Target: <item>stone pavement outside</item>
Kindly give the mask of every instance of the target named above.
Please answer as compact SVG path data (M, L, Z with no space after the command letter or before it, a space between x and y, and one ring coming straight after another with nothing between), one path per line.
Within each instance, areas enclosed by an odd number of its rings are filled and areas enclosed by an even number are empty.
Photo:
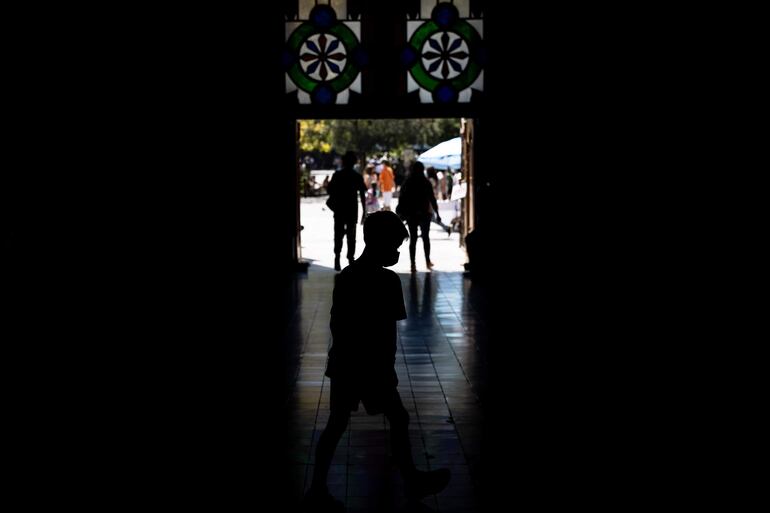
M301 198L300 211L300 221L304 228L301 232L301 258L313 265L333 269L334 260L333 245L333 213L325 206L326 196L320 197ZM436 223L431 223L430 237L431 243L431 259L434 265L434 271L453 272L463 272L463 265L467 260L465 249L459 246L459 233L449 234ZM399 263L389 268L398 273L410 273L410 265L408 240L399 248L400 254ZM447 225L459 212L455 213L456 202L438 202L442 222ZM426 270L421 238L417 243L416 258L417 271L422 273ZM359 257L364 248L363 235L363 227L358 223L357 228L356 248L355 257ZM343 245L341 262L344 269L346 265L346 240ZM395 210L398 201L396 197L392 201L392 210Z

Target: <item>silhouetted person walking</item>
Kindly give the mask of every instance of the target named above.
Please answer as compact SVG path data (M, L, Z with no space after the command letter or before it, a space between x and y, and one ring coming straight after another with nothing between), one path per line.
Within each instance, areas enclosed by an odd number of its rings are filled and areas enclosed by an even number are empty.
M382 167L379 178L380 188L382 192L383 202L383 210L391 210L391 203L395 186L395 175L393 170L390 166L390 161L385 159L382 162Z
M347 235L347 262L352 263L355 255L356 237L357 203L355 196L359 197L362 210L361 221L362 225L366 214L366 188L363 177L353 169L358 159L353 151L348 151L342 158L342 169L334 173L328 187L329 197L327 204L334 212L334 238L335 270L339 271L343 237Z
M330 415L327 425L318 442L312 484L302 503L306 511L344 511L343 504L331 496L327 488L328 472L337 444L347 428L351 410L356 412L360 401L369 415L384 413L390 422L392 450L395 461L404 479L406 497L415 500L438 492L446 486L450 477L448 468L428 472L416 470L412 457L408 433L409 415L402 403L397 387L398 382L395 366L397 342L396 321L407 318L400 281L396 273L383 268L397 264L399 257L398 248L409 235L398 215L389 211L378 211L368 216L364 225L364 240L366 245L362 255L338 275L334 289L330 324L333 340L328 359L326 373L331 382ZM381 293L381 307L378 313L376 329L372 329L372 321L369 313L370 303L364 300L373 284Z
M424 173L424 166L420 161L413 163L411 171L401 188L396 212L405 219L409 228L410 240L409 248L411 263L411 271L416 273L416 247L419 227L422 238L426 264L428 270L432 269L433 264L430 258L430 243L429 234L431 221L435 212L437 224L442 222L438 212L438 205L433 190L433 186Z

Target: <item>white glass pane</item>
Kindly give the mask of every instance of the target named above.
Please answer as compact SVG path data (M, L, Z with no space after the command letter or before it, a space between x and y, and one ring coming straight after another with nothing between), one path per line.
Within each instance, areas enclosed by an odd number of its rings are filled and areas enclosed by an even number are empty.
M430 19L431 13L433 9L437 3L436 0L421 0L421 17L423 20Z
M331 0L330 4L334 9L339 20L345 20L347 17L347 0Z
M299 0L299 20L307 20L312 9L316 4L316 0Z
M458 11L461 18L468 18L470 15L470 0L454 0L454 4Z

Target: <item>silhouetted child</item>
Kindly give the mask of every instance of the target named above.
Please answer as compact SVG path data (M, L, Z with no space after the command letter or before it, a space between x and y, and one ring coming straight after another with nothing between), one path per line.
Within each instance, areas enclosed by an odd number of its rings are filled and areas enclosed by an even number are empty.
M307 511L344 511L343 504L331 496L327 488L327 476L336 446L347 428L351 410L356 412L360 401L369 415L384 413L390 422L392 448L394 459L402 474L407 498L415 500L439 492L448 484L450 474L448 468L427 472L416 470L412 458L408 432L409 415L402 403L397 387L398 381L395 366L397 343L396 321L407 318L400 279L393 271L383 268L396 264L399 259L398 247L410 236L397 214L389 211L379 211L369 215L364 222L364 236L365 248L362 255L338 275L334 289L330 323L333 339L326 371L331 383L330 404L330 417L318 443L312 484L302 503ZM373 327L369 313L371 306L367 299L373 284L381 293L380 308Z

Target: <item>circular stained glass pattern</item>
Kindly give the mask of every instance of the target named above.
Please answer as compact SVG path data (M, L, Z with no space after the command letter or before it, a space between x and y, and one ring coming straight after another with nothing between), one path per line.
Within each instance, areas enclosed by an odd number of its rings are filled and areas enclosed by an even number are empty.
M474 27L465 20L461 19L455 6L448 3L440 3L434 9L430 20L422 24L414 31L402 56L402 61L407 66L412 77L420 87L432 93L434 101L441 103L449 103L457 101L460 91L468 88L479 76L482 70L478 57L482 51L482 39Z
M440 79L449 79L457 77L468 65L469 60L468 43L457 34L445 31L436 33L429 37L423 45L421 57L423 66L431 76Z
M323 81L332 80L341 74L347 60L347 51L344 46L338 38L330 34L320 34L315 34L304 41L300 50L300 65L304 73L310 77L318 81Z
M299 26L288 38L284 61L289 76L297 87L310 94L314 102L323 103L333 103L338 93L348 88L359 74L361 65L365 60L365 55L354 32L345 24L337 20L334 10L327 5L321 4L313 8L308 21Z

